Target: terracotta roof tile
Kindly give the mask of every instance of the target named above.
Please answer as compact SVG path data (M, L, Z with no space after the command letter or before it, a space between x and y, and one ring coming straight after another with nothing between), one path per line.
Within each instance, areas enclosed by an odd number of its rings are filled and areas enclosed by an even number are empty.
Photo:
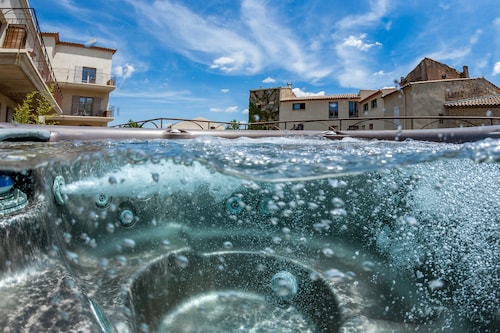
M448 108L456 108L479 107L500 107L500 94L495 94L497 95L492 95L472 98L460 100L452 101L445 103L444 106Z
M57 44L58 44L77 47L87 48L84 44L71 42L61 41L59 37L59 33L57 32L41 32L41 36L50 36L54 38L56 43ZM98 46L91 46L88 48L95 49L110 52L114 54L114 53L118 50L109 48Z

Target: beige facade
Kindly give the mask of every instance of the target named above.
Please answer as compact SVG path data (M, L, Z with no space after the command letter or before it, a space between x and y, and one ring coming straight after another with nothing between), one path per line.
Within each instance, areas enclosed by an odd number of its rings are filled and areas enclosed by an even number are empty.
M219 123L210 121L203 117L197 117L193 119L181 121L171 125L167 127L171 129L186 130L225 130L224 124Z
M500 94L499 88L483 78L463 78L461 79L439 80L416 82L410 82L397 91L389 95L384 98L384 103L386 107L386 114L391 117L416 117L413 119L406 119L396 120L396 122L406 129L411 128L419 129L426 128L440 128L468 126L472 126L476 124L484 124L487 119L483 120L479 119L467 119L467 117L487 117L488 113L487 111L491 109L493 116L500 111L500 104L489 106L488 110L479 111L477 107L473 106L460 108L455 108L453 112L450 112L450 108L446 107L446 103L453 101L457 102L466 99L489 95L496 95ZM454 116L459 117L456 119L436 119L440 116ZM493 122L494 125L499 122Z
M262 92L287 91L286 97L280 97L279 102L273 100L272 117L268 119L260 117L260 121L274 122L275 126L267 126L272 129L337 130L379 130L437 128L499 124L500 120L494 117L500 117L500 89L484 78L469 78L469 69L465 65L462 72L428 58L424 58L407 76L403 78L397 87L377 90L361 90L357 93L309 97L296 97L293 93L291 86L264 90L250 90L250 108L262 113L269 108L269 103L264 102L258 97L268 97L272 94L262 94ZM249 124L255 122L250 111ZM274 94L275 98L284 94Z
M61 125L78 125L105 126L114 119L108 106L110 92L115 88L111 75L112 57L116 50L92 46L87 48L82 44L64 42L60 41L58 33L41 33L37 21L35 11L31 9L27 0L2 0L0 6L0 122L8 122L12 120L16 108L24 99L27 94L36 91L49 98L55 113L50 119Z
M57 80L61 89L63 97L61 106L63 111L63 115L52 118L60 124L69 125L105 126L114 119L109 106L109 95L115 88L114 81L111 76L112 66L112 57L116 50L94 46L86 47L82 44L60 41L58 33L41 33Z

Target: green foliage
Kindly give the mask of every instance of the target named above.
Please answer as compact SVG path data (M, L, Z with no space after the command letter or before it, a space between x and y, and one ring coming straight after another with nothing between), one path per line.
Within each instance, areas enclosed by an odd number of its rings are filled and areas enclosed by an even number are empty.
M140 124L136 122L131 119L129 119L128 123L122 127L131 128L142 128L144 124Z
M27 94L24 99L22 103L18 105L15 109L15 113L12 120L21 124L40 124L45 122L39 118L46 117L53 113L53 107L47 95L38 91L34 91ZM53 88L51 88L50 91L51 92Z
M241 124L240 121L233 119L235 120L231 120L229 124L227 124L226 129L231 130L236 130L240 129Z

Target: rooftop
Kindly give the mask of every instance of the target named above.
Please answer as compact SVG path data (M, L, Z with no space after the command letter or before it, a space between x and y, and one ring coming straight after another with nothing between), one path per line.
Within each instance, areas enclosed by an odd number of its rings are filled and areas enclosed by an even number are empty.
M445 107L450 108L456 108L479 107L500 107L500 94L494 94L496 95L491 95L459 100L451 101L444 104Z

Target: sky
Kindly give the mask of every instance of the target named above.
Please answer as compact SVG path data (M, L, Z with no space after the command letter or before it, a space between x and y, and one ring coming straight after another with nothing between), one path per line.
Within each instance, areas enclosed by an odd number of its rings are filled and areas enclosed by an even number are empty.
M199 116L216 121L233 121L248 122L249 90L285 86L290 82L297 96L356 93L361 89L378 89L395 86L395 82L409 73L425 56L462 71L462 66L467 64L471 77L483 77L500 87L500 5L497 0L361 0L355 1L333 0L108 0L29 0L31 7L35 9L42 32L59 32L60 40L79 43L94 42L96 46L118 49L112 59L116 88L111 94L109 104L115 108L115 119L110 125L161 117L191 119Z

